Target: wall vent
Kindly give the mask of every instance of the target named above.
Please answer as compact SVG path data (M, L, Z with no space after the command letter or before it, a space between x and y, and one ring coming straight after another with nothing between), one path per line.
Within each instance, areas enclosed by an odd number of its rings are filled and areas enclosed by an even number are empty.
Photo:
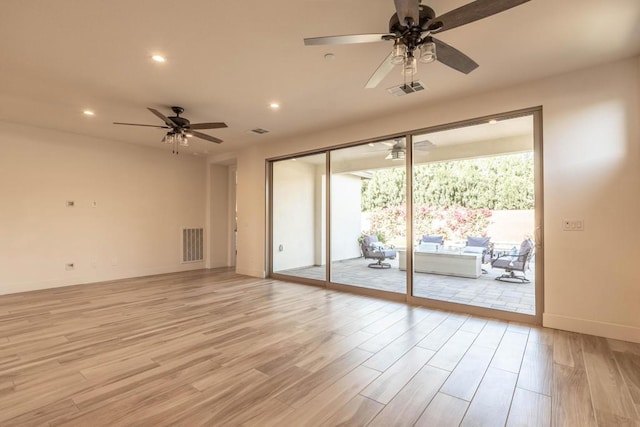
M268 133L269 131L265 129L260 128L256 128L249 131L250 133L254 133L260 135Z
M182 262L184 263L204 261L204 249L203 228L182 228Z
M402 96L424 90L425 88L424 83L420 81L417 81L392 87L387 89L389 93L395 96Z

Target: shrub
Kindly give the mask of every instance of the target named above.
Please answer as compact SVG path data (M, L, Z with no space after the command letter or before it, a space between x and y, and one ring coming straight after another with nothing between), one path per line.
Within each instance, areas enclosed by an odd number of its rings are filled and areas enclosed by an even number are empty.
M446 240L465 240L467 236L486 236L488 227L492 213L487 209L473 209L461 207L441 208L435 208L422 205L414 207L414 217L415 223L414 230L417 237L424 234L443 235ZM405 236L406 226L406 210L404 206L395 206L372 210L370 217L371 229L370 235L380 233L390 241L398 240Z

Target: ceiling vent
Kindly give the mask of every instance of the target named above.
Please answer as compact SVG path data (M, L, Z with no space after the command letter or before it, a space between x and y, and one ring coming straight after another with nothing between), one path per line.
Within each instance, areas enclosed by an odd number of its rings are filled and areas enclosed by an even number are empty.
M420 81L417 81L392 87L387 89L389 93L395 96L402 96L424 90L425 88L424 84Z
M268 133L269 131L265 129L260 128L256 128L251 130L248 132L260 135Z

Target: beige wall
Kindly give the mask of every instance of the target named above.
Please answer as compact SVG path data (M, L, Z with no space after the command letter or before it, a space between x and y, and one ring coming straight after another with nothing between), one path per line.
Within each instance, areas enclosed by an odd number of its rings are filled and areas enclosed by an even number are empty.
M534 237L535 231L535 210L493 210L490 218L490 222L487 228L487 236L491 236L491 241L497 245L512 245L519 246L524 239L526 235Z
M229 166L223 165L208 165L209 171L209 211L210 221L208 226L209 232L208 231L209 262L208 267L213 268L222 267L230 265L229 253L230 223L231 219L229 213Z
M332 227L332 261L337 261L361 257L361 251L358 242L362 229L361 197L362 179L357 176L349 174L333 174L331 175L332 217L331 223Z
M273 243L273 271L280 271L295 268L311 266L315 264L315 236L316 212L315 205L316 199L314 195L316 187L316 167L312 164L291 160L284 160L274 164L273 171L273 208L274 212L273 225L274 234Z
M640 258L640 228L637 223L640 213L640 175L639 120L640 74L638 57L514 87L430 106L427 93L415 95L425 97L425 107L296 138L267 146L257 146L238 153L239 258L237 264L238 272L258 276L264 275L265 203L264 170L265 158L498 113L542 105L544 125L545 257L545 292L544 323L549 326L626 339L640 342L640 272L633 262ZM561 228L563 218L584 219L585 232L564 232Z
M205 217L205 159L189 156L174 156L166 151L0 122L0 294L11 293L51 287L199 268L203 268L203 263L181 264L181 227L203 227ZM75 270L65 271L65 263L75 263ZM75 208L66 208L66 200L75 200Z
M326 188L326 165L323 163L315 167L314 190L314 209L315 213L314 230L314 235L315 245L314 264L317 266L325 265L326 261Z

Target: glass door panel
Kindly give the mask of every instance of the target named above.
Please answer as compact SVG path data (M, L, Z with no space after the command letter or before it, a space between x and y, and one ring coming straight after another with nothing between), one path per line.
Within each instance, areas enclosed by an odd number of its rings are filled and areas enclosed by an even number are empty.
M326 199L326 154L319 154L272 162L272 272L280 274L324 281L326 277L325 247Z
M336 283L397 293L406 293L406 272L402 264L406 242L406 172L405 161L406 147L404 137L393 140L376 142L331 151L331 282Z
M413 141L413 224L415 248L414 255L413 296L532 315L536 314L534 233L535 225L534 132L533 116L523 116L414 136Z

